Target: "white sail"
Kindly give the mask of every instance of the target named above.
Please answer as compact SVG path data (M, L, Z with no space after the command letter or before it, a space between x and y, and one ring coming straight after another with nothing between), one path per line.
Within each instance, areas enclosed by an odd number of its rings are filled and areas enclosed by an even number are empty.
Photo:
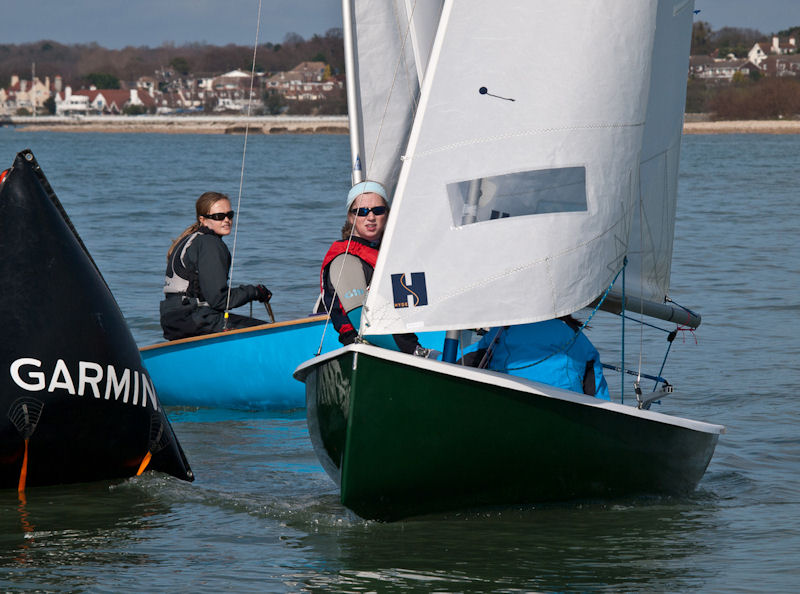
M638 195L642 140L648 102L657 2L563 0L557 3L543 2L448 0L444 6L383 244L362 320L362 332L369 334L505 325L548 319L576 311L600 295L621 268Z
M355 86L350 108L358 113L355 126L351 126L351 134L356 135L353 152L354 175L353 181L368 179L381 182L391 194L395 187L401 164L400 156L406 145L418 99L422 70L427 62L441 9L442 0L343 0L352 8L350 12L354 55L353 73L348 72L349 83Z
M442 10L444 0L405 0L406 13L409 17L410 27L410 35L414 52L416 68L420 85L424 77Z
M677 195L679 155L685 104L685 80L687 76L694 4L693 0L663 0L659 3L646 124L644 133L640 174L641 185L640 206L634 214L629 246L626 285L627 296L662 303L669 289Z

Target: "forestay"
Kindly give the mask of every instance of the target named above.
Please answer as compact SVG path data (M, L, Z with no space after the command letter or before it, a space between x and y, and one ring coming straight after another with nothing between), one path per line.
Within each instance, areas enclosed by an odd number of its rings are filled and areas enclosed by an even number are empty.
M650 83L657 3L633 0L605 3L568 0L557 3L463 0L445 2L376 270L363 318L365 334L468 328L532 322L575 312L602 293L623 265L633 213L638 209L639 173Z

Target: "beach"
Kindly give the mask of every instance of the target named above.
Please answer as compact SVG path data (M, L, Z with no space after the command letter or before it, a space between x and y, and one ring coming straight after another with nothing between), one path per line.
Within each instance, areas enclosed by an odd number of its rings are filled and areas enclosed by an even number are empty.
M273 134L346 134L348 130L348 116L242 116L238 115L202 116L173 116L169 115L151 116L107 116L11 116L0 119L0 125L10 125L26 131L42 130L60 132L158 133L179 134Z
M130 132L210 134L273 134L348 134L348 116L197 116L86 116L74 117L52 116L13 116L0 119L0 125L14 126L23 130L41 130L63 132L106 132L121 133ZM684 134L800 134L800 120L763 120L713 121L688 114L683 129Z
M800 120L738 120L736 121L684 121L683 134L800 134Z

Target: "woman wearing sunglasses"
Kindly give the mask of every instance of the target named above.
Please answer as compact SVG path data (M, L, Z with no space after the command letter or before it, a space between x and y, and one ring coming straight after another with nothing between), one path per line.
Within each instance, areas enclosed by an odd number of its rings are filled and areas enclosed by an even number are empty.
M387 193L381 184L373 181L363 181L352 187L346 201L347 218L342 230L342 239L334 242L324 258L321 271L321 288L325 310L329 313L332 322L339 335L339 341L345 345L353 343L357 339L361 312L372 277L389 212ZM421 348L415 334L403 334L390 337L370 337L370 342L376 345L409 353L427 354L428 350Z
M233 309L252 301L268 302L271 297L270 291L263 285L243 285L231 289L228 299L228 279L231 263L231 255L222 238L231 232L234 215L229 198L223 194L215 192L204 192L196 202L196 222L188 227L172 244L168 251L164 290L165 298L160 304L160 319L165 339L169 340L264 324L264 320L229 313L225 320L226 309Z

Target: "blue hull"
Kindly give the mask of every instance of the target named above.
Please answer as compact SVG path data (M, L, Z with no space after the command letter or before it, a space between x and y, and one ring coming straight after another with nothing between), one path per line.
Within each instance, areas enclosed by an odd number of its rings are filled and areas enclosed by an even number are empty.
M291 376L299 364L315 355L319 347L326 319L323 315L296 320L167 342L140 348L141 355L162 403L169 406L193 406L252 410L305 408L305 387ZM327 352L341 346L335 329L330 324L326 330L321 352Z
M290 321L166 342L140 348L141 356L162 404L169 406L185 406L253 410L282 410L306 408L304 384L293 379L293 373L300 364L317 354L326 320L324 314ZM324 354L341 347L336 330L328 324L321 350ZM430 348L441 348L445 332L433 332L418 335L423 345Z

